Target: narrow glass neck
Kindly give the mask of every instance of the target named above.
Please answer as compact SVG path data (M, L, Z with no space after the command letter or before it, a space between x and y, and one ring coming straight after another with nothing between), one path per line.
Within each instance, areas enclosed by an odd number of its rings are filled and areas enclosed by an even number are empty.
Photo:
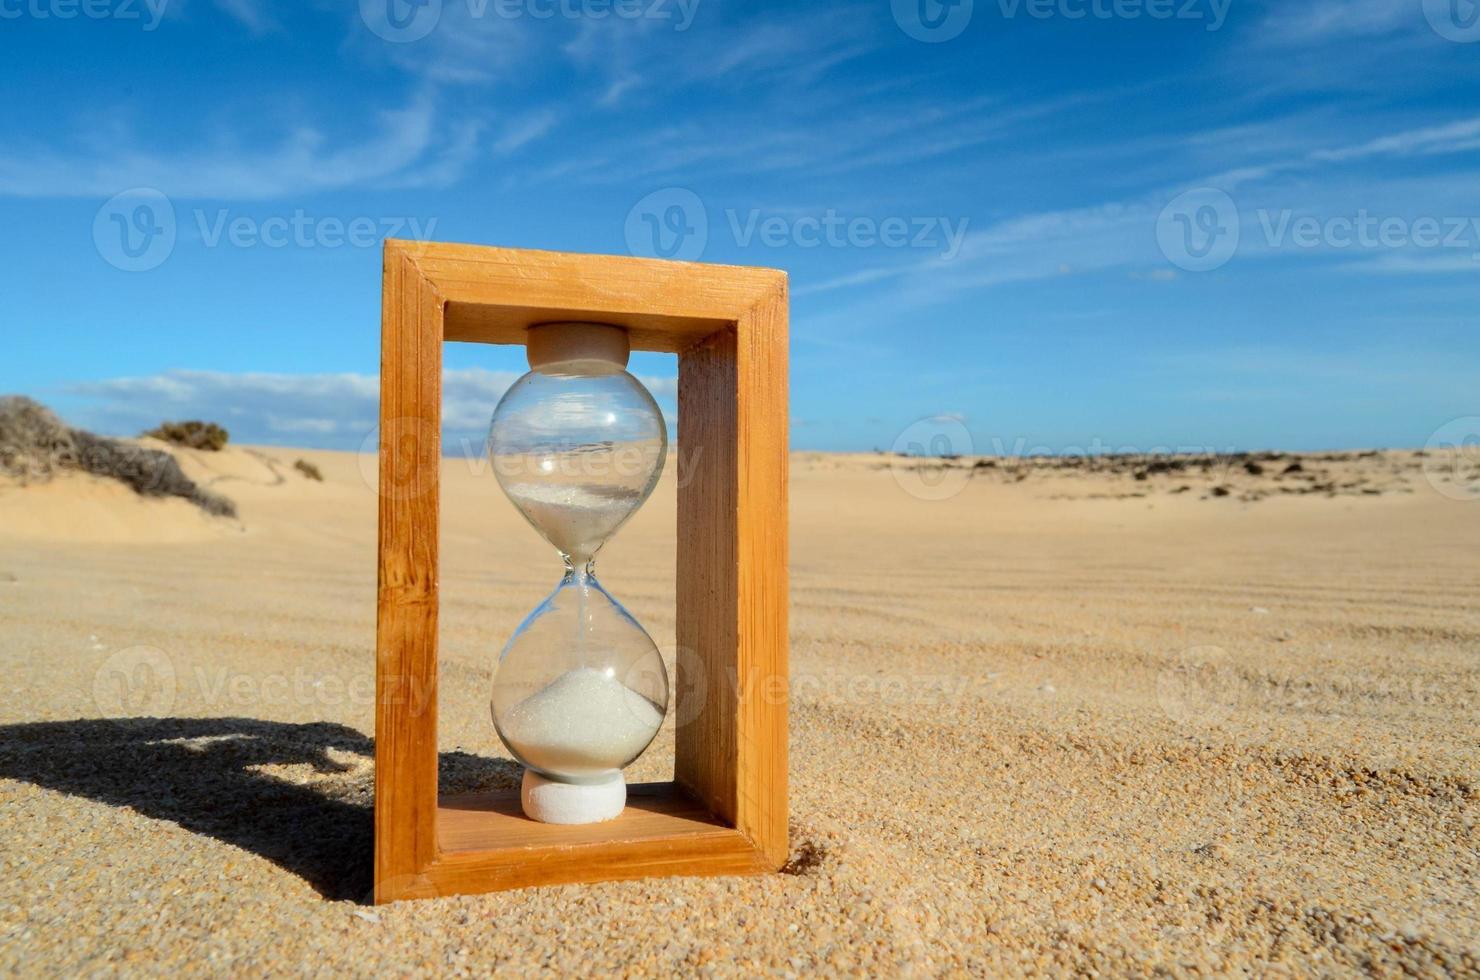
M583 563L577 558L570 555L562 554L562 559L565 566L564 582L579 582L595 578L594 569L594 556L586 559Z

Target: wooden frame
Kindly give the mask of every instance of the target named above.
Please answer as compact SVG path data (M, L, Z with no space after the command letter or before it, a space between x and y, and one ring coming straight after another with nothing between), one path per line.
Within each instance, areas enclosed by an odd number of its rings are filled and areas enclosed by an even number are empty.
M787 283L779 270L388 240L384 250L381 392L375 811L375 901L530 886L666 875L736 874L777 870L787 858ZM681 724L676 734L675 782L631 787L625 814L607 823L565 828L524 819L516 791L439 799L436 720L440 426L443 342L521 344L528 325L551 320L591 320L625 326L635 349L679 354L678 479L677 638L681 652L674 692Z

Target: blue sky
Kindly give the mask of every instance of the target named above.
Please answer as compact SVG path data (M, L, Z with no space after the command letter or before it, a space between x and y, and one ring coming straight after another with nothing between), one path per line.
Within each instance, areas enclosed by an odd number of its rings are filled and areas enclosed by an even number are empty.
M1419 446L1443 423L1480 410L1480 9L1470 0L985 0L783 4L686 0L0 0L0 205L5 335L0 390L38 396L76 423L125 434L169 416L218 418L242 441L359 448L373 427L377 391L380 240L385 234L537 248L666 255L787 268L792 280L793 444L800 449L886 449L935 425L958 451ZM523 370L521 351L448 345L447 416L451 440L478 439L501 389ZM675 362L650 354L633 365L671 409Z

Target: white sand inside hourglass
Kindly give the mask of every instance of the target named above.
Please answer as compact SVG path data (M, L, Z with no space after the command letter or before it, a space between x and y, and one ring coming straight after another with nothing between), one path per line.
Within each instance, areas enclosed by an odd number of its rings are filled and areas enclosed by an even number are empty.
M602 488L598 491L585 485L530 483L508 483L504 488L507 495L548 538L565 554L589 557L640 502L641 495L634 492L622 492L617 488Z
M590 668L571 669L546 687L512 707L500 730L511 748L525 761L556 776L592 777L618 770L645 748L662 722L662 712L650 701L602 671Z

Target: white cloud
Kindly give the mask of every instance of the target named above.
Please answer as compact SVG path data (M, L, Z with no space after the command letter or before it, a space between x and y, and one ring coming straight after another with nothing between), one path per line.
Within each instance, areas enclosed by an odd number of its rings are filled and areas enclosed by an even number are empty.
M1283 341L1203 350L1171 349L1148 351L1142 360L1149 378L1164 378L1169 386L1180 381L1195 389L1230 381L1271 384L1270 390L1299 399L1303 386L1342 385L1361 391L1382 391L1402 388L1439 393L1466 394L1473 389L1473 372L1465 365L1456 363L1450 352L1401 343L1356 345L1356 341L1340 351L1327 347L1300 347ZM1287 382L1297 382L1293 390Z
M810 85L832 68L872 50L876 42L872 11L860 7L821 11L799 4L773 14L730 17L729 11L743 9L692 0L652 8L664 15L630 20L615 18L581 18L575 36L560 47L561 53L577 68L603 76L605 82L594 89L596 107L611 108L633 93L660 96L702 85L723 85L728 91L742 85L749 89L790 89Z
M354 449L376 423L379 385L375 376L351 373L299 375L178 370L147 376L118 378L71 384L67 393L82 396L88 403L85 424L116 434L133 434L167 420L198 418L222 423L237 441L278 443L295 441L289 437L308 435L315 437L303 441Z
M948 261L938 257L860 271L795 290L799 294L823 292L893 279L904 280L908 294L895 294L913 302L942 294L1132 265L1157 265L1162 261L1155 247L1154 227L1159 208L1151 199L1132 202L1115 202L1087 208L1024 215L968 233L958 256Z
M669 181L689 185L703 175L802 174L811 179L870 169L882 170L958 155L973 147L1029 139L1039 129L1048 127L1055 116L1123 96L1123 91L1108 91L1009 105L998 95L950 103L915 95L887 105L809 99L786 111L746 104L728 111L677 117L665 125L623 131L619 135L582 146L579 153L553 161L523 179L533 183L563 181L600 185Z
M499 5L492 0L480 5L458 0L449 0L441 4L437 26L427 36L411 43L387 44L363 28L355 12L351 39L370 59L387 59L399 69L440 85L480 85L515 77L516 73L538 65L542 58L538 34L533 31L527 17L513 18L498 15ZM554 29L551 21L540 21L533 25L546 31Z
M1344 267L1347 271L1364 275L1374 272L1387 275L1411 275L1430 276L1443 274L1466 273L1480 277L1480 254L1468 252L1434 255L1408 252L1384 255L1370 260L1353 262Z
M234 142L165 152L130 134L115 136L106 147L89 142L76 151L7 149L0 152L0 195L27 197L107 197L132 187L153 187L172 197L245 200L268 199L362 185L414 186L425 183L431 174L448 183L458 178L478 135L464 123L450 137L438 128L435 99L425 91L404 107L379 112L368 136L359 141L336 146L313 124L299 123L283 134L275 146L247 147Z
M505 155L510 154L542 138L555 128L559 120L559 114L552 109L547 108L526 113L514 119L505 126L501 134L493 143L493 150L496 155Z
M617 105L626 93L637 86L639 79L634 75L625 75L611 81L603 93L597 100L596 104L601 107L609 107Z
M255 36L262 36L281 29L281 25L273 11L274 0L210 0L213 7ZM165 19L175 21L190 21L206 6L198 0L151 0L151 3L140 3L141 7L160 6Z
M78 424L112 434L133 435L166 420L203 419L225 425L236 442L299 445L355 450L373 436L378 422L379 381L376 375L353 373L293 374L174 370L158 374L74 383L65 389L68 395L80 397L85 407L75 416ZM442 413L446 451L477 450L499 399L521 372L466 368L444 371ZM643 382L671 415L677 384L673 377L642 377Z
M1377 217L1470 216L1474 210L1464 191L1475 183L1468 170L1436 180L1425 177L1388 177L1352 171L1352 165L1377 160L1462 153L1480 140L1480 116L1434 126L1410 129L1335 148L1300 152L1212 175L1202 176L1134 198L1075 209L1025 214L968 233L957 257L948 261L935 257L860 268L830 279L798 285L792 292L799 296L893 282L885 303L898 310L913 309L961 292L1001 285L1118 268L1153 269L1152 278L1170 277L1173 271L1156 246L1156 223L1163 207L1182 191L1210 185L1233 195L1241 214L1244 234L1239 256L1281 257L1292 260L1341 254L1335 247L1296 248L1287 241L1266 241L1265 222L1277 225L1284 214L1353 219L1364 211ZM1457 273L1480 267L1468 254L1427 256L1390 248L1363 266L1383 273ZM879 298L873 295L859 306L834 313L840 322L867 309L871 317L880 312Z
M217 6L255 34L263 34L275 29L278 25L270 12L266 9L268 5L260 0L214 0Z
M1348 38L1377 36L1424 27L1423 14L1419 0L1294 0L1276 6L1264 20L1262 29L1270 39L1278 43L1302 44Z
M1473 117L1441 125L1408 130L1339 149L1312 153L1308 159L1323 162L1340 162L1378 157L1401 157L1457 153L1480 148L1480 117Z

